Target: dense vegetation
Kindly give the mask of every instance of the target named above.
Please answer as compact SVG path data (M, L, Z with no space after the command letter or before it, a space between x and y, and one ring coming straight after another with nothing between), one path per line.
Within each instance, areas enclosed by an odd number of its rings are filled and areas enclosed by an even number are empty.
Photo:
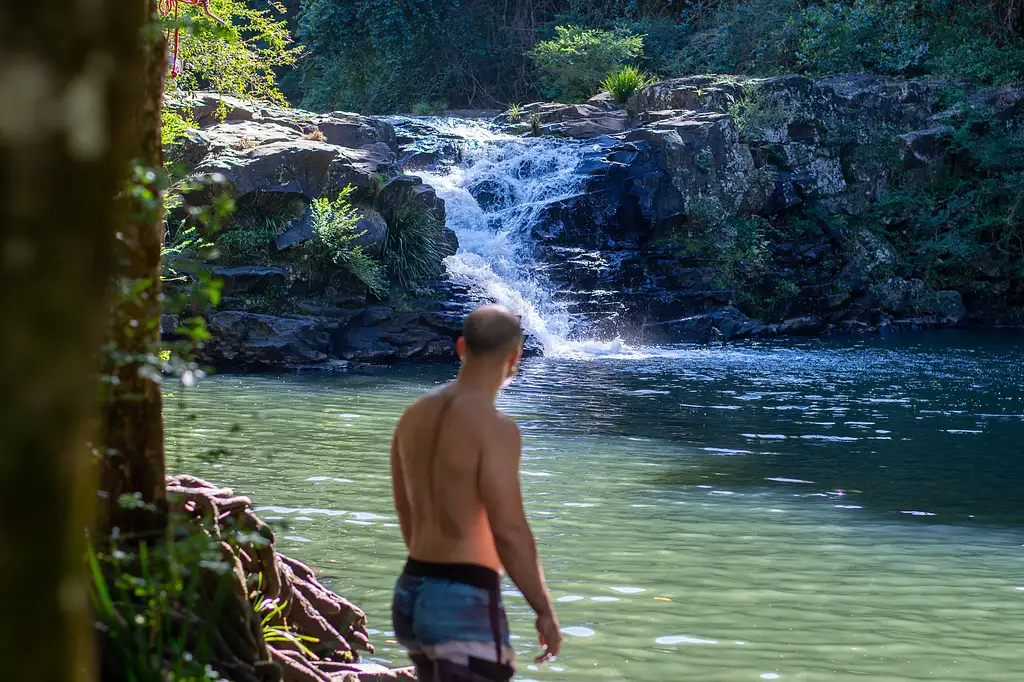
M399 3L388 0L307 0L298 18L298 38L308 51L300 61L302 79L288 78L290 97L312 108L343 108L368 112L427 111L451 106L498 106L556 95L580 100L594 93L610 68L628 63L657 76L670 77L700 73L737 73L756 75L866 72L908 76L929 75L997 84L1024 78L1024 20L1021 0L715 0L511 0L502 4L481 0L416 1Z

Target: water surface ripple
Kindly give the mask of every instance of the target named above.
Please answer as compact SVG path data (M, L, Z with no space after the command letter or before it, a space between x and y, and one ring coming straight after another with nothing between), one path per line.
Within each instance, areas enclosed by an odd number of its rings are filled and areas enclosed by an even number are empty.
M524 601L509 583L505 592L525 680L602 680L740 682L744 680L998 682L1024 679L1024 506L1019 501L1024 472L1024 371L1020 346L1010 340L941 334L842 344L811 342L780 347L632 350L596 360L534 360L501 402L520 422L524 435L523 491L567 635L564 656L552 666L534 669L532 621ZM404 556L390 497L387 466L390 432L401 409L420 392L450 377L451 368L406 368L336 376L220 377L168 400L166 411L172 466L228 484L258 500L261 515L277 529L281 548L321 570L328 584L368 610L379 662L404 663L390 631L390 588Z

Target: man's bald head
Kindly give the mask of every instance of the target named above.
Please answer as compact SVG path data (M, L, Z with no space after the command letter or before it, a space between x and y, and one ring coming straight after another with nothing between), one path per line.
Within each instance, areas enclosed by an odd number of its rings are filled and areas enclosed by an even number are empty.
M506 308L498 305L486 305L478 308L469 314L464 322L463 335L466 351L475 357L502 356L520 350L523 339L523 333L519 318Z

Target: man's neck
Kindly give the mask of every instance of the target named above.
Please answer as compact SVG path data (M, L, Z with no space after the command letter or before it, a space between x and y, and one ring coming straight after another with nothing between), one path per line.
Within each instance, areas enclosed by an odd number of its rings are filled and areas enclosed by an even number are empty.
M505 373L502 366L490 364L481 364L477 361L464 361L456 380L456 385L462 390L480 393L488 397L493 402L496 398L503 385L505 378Z

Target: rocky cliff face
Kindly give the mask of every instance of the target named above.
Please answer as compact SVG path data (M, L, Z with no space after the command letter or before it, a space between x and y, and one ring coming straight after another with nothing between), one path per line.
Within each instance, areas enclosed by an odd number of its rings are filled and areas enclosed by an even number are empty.
M396 211L432 216L443 224L445 207L434 191L415 176L401 174L395 130L388 122L347 113L316 114L253 103L217 95L201 94L197 98L170 102L171 108L187 111L200 127L166 150L168 159L181 165L191 179L213 178L236 203L235 221L225 233L244 249L227 251L209 263L178 263L176 267L193 271L206 269L223 282L223 301L207 320L212 338L201 351L201 359L220 369L240 371L339 367L351 362L385 363L406 360L451 360L464 306L443 279L408 290L377 297L358 281L305 267L291 253L313 237L311 201L352 187L350 198L358 209L358 242L366 256L383 259ZM206 193L205 186L168 220L171 235L188 224L188 205L201 203ZM448 229L441 237L446 246L436 255L438 273L444 272L439 260L457 249L457 237ZM170 315L164 319L165 332L172 333L178 322Z
M1005 294L1000 313L975 292L966 301L960 290L940 290L925 283L891 242L892 226L880 222L875 209L892 197L897 179L903 192L964 172L949 141L950 123L966 105L986 103L989 118L1003 130L1017 125L1020 96L1015 89L968 94L958 108L949 108L949 84L853 77L813 80L798 76L748 80L707 76L668 81L643 88L628 102L629 130L595 139L598 148L585 170L591 175L585 192L552 209L548 226L536 233L540 257L551 262L559 284L619 292L593 308L611 329L634 329L645 340L670 341L965 325L995 326L1019 324L1020 294ZM1000 273L976 273L976 279L1016 277L1004 267Z

